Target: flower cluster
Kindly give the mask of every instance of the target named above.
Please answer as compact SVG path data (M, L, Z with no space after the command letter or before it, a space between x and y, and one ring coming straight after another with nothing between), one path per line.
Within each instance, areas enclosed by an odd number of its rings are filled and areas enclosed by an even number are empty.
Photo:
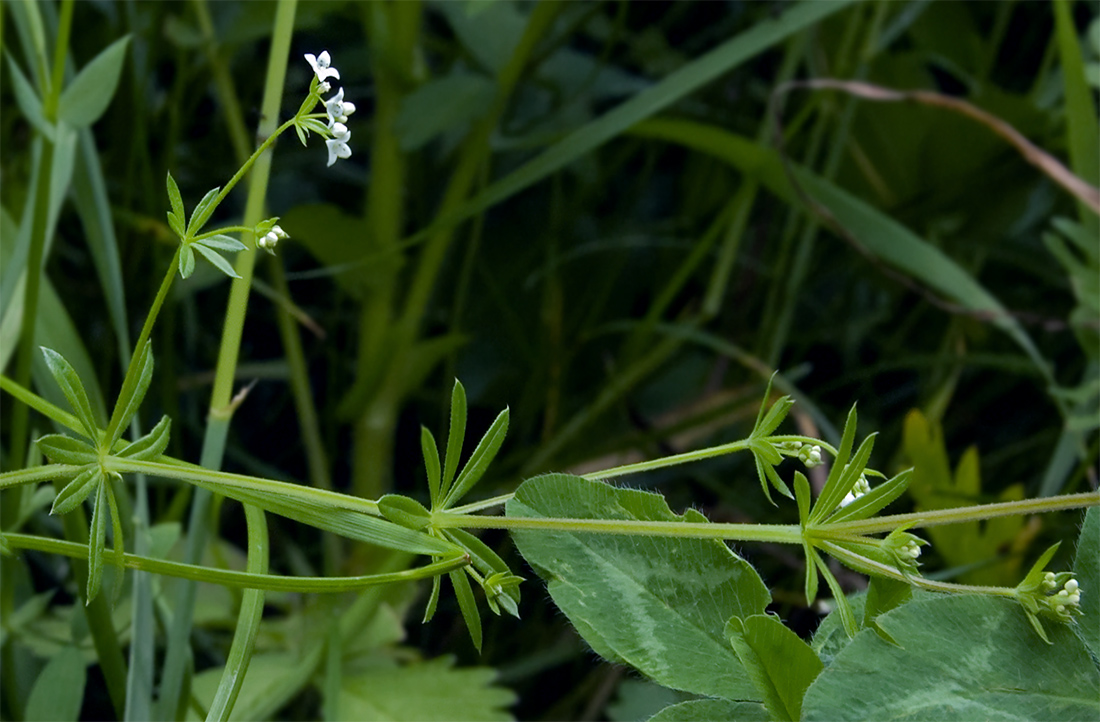
M1047 612L1061 621L1067 622L1072 620L1073 616L1081 614L1079 606L1081 590L1077 581L1071 574L1065 572L1058 574L1051 572L1044 572L1043 585L1047 592L1058 591L1043 597Z
M322 132L331 137L326 142L329 156L327 165L332 166L338 158L343 159L349 158L352 152L349 143L351 134L346 125L349 116L355 112L356 107L353 103L344 100L344 88L339 88L336 94L326 101L320 96L332 90L328 78L340 79L340 72L331 65L331 59L328 51L322 51L319 55L305 54L305 59L314 70L315 78L311 85L311 98L316 97L323 101L328 121L327 126ZM315 126L311 126L315 130L319 129Z
M865 474L861 474L859 479L855 484L851 491L841 500L840 507L846 506L860 497L870 492L871 488Z
M777 445L777 448L784 453L797 457L807 468L813 468L824 463L822 456L822 448L818 445L813 445L798 441L786 441Z
M257 240L258 247L274 255L274 250L279 240L289 238L289 236L279 225L274 225L271 230Z

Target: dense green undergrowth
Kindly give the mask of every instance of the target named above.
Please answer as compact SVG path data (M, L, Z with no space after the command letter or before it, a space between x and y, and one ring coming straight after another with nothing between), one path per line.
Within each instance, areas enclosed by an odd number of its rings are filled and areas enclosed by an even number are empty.
M884 719L1095 719L1100 713L1100 497L1096 489L1100 418L1100 132L1100 23L1089 3L753 2L95 2L4 3L0 185L0 716L4 719Z

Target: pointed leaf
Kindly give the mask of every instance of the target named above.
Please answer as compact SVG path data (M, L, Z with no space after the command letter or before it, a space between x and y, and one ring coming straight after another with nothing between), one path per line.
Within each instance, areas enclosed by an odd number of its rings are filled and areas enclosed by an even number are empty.
M186 279L193 273L195 264L194 252L189 245L182 247L178 262L181 278Z
M182 237L184 234L183 221L186 215L181 193L176 182L169 171L166 180L166 188L171 208L171 214L175 215L180 224L177 234ZM174 226L172 230L176 230Z
M852 460L836 473L840 464L839 457L830 473L825 485L811 514L811 521L815 523L820 522L837 510L845 497L854 487L863 473L869 460L877 433L869 435L860 446Z
M54 500L50 514L55 515L68 513L77 507L91 493L103 476L101 469L97 464L82 471L62 489Z
M105 477L101 477L101 482L97 484L92 518L89 530L88 577L86 596L86 604L90 604L98 594L101 587L103 558L105 548L106 526L109 513Z
M855 636L859 629L854 613L839 583L815 549L811 548L812 560L824 578L832 593L846 633L850 638Z
M205 246L209 248L230 252L238 252L242 250L246 250L247 246L239 240L224 234L219 234L195 241L195 244Z
M80 466L93 463L98 461L98 455L95 449L85 442L62 434L50 434L40 438L35 442L42 453L53 463L66 464Z
M113 598L116 602L121 590L125 566L124 562L125 548L120 514L113 484L121 480L121 475L117 474L106 478L104 484L108 506L111 517L113 554L112 555L112 562L116 569Z
M773 719L792 721L801 719L802 699L808 687L824 668L823 663L809 646L776 618L766 614L751 616L743 620L736 617L731 618L726 627L726 633L738 657L760 694Z
M45 347L41 347L48 369L73 409L85 430L86 435L89 439L96 440L98 435L98 428L89 400L82 383L71 365L58 353Z
M119 457L150 461L155 459L163 453L169 441L171 422L170 418L165 415L161 420L149 433L120 450L115 455Z
M200 253L224 274L232 278L240 278L230 263L215 250L207 247L201 243L196 242L190 246Z
M794 489L797 506L798 506L800 522L804 528L807 523L809 516L812 492L808 481L804 474L795 471Z
M107 108L115 94L130 37L127 35L106 48L82 69L60 96L58 108L58 118L71 126L79 128L89 126L99 119Z
M185 229L183 223L183 219L170 211L167 214L167 218L168 224L172 231L181 239L184 237Z
M464 497L482 477L497 454L507 434L509 419L509 411L506 407L498 416L483 437L467 462L444 501L443 508L448 508Z
M41 133L52 142L56 137L56 128L46 121L41 101L34 89L10 54L6 54L13 82L13 88L16 102L26 119Z
M421 426L421 444L426 470L432 507L434 509L439 508L441 475L440 463L438 451L434 437L426 427Z
M783 396L774 403L768 413L753 431L752 435L755 437L765 438L770 435L782 422L795 402L788 396Z
M876 514L902 495L908 487L913 469L907 469L888 481L874 488L868 493L858 498L844 507L837 509L835 513L827 518L827 523L835 523L867 519Z
M107 431L106 448L111 448L119 439L138 410L148 390L154 371L154 359L151 348L151 342L147 340L139 351L136 361L139 370L136 377L127 377L122 389L109 425Z
M458 603L469 632L473 645L480 654L482 645L482 630L480 617L476 602L466 573L463 569L448 573L455 590Z
M428 623L433 618L436 611L441 589L441 576L435 576L432 580L432 588L422 621L422 623Z
M457 470L464 440L467 408L466 395L463 385L456 379L452 394L449 434L444 463L444 470L440 490L445 499L448 495Z
M222 188L218 187L207 192L194 209L186 231L188 237L193 237L198 234L201 229L209 219L216 207L213 204Z

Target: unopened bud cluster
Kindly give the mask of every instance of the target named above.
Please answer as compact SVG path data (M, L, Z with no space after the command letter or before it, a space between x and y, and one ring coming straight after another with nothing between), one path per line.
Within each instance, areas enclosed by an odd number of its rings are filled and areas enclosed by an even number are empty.
M779 444L780 449L785 451L790 454L795 456L808 468L813 468L824 463L822 455L822 450L820 446L809 444L799 441L788 441Z
M870 492L871 488L869 482L863 473L849 493L841 500L840 505L842 507L846 506L860 497Z
M1081 614L1079 606L1081 590L1077 581L1071 574L1065 572L1058 574L1045 572L1043 582L1044 589L1049 592L1054 590L1058 591L1045 597L1044 601L1050 613L1063 621L1071 621L1073 616Z
M279 226L275 224L270 231L258 239L257 244L258 247L274 255L274 250L279 240L286 239L290 236Z

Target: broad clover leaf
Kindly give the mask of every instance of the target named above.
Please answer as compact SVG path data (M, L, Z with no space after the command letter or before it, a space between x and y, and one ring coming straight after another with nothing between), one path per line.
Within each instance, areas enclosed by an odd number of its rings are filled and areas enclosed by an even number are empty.
M108 515L112 526L114 564L121 569L123 565L124 544L115 486L123 480L118 472L110 470L107 463L111 457L151 460L163 453L169 441L170 419L166 416L146 435L129 444L120 444L121 435L136 412L149 387L154 365L150 344L146 342L139 356L136 375L128 374L106 431L100 431L85 390L73 367L58 352L42 347L48 369L73 409L86 440L59 434L44 435L35 442L50 462L72 466L63 473L71 478L54 499L51 514L67 514L91 496L93 511L89 534L89 572L86 599L89 603L97 596L101 583Z
M403 496L387 495L379 499L379 510L388 520L416 530L426 530L428 534L460 546L470 556L470 567L448 573L475 648L481 650L481 621L470 583L471 578L483 588L490 610L499 615L502 610L518 618L519 586L523 579L513 574L503 560L491 549L474 535L459 528L436 528L432 524L434 518L450 509L467 494L482 477L499 450L507 432L509 417L508 408L499 414L460 471L458 465L465 435L466 415L466 398L464 387L456 380L452 395L450 426L446 451L442 466L434 437L427 428L422 428L421 442L426 468L432 507L430 511L414 500ZM433 586L424 617L425 623L434 616L441 590L441 580L438 576L433 579Z

